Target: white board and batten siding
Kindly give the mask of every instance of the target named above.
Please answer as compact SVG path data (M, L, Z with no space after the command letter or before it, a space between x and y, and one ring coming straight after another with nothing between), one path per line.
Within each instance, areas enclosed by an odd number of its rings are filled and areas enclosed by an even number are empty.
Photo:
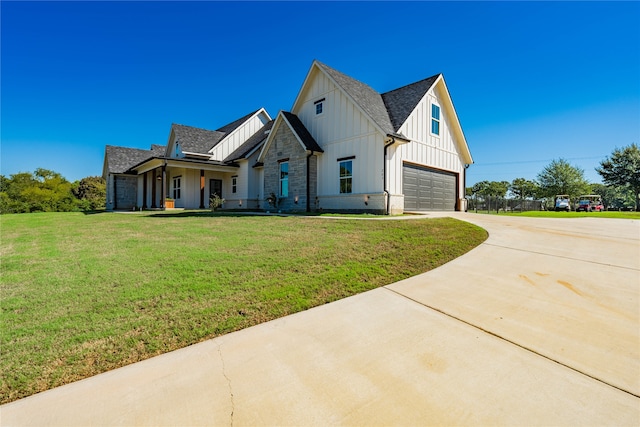
M382 193L383 161L383 137L368 117L323 73L316 69L310 78L294 112L324 151L318 158L318 197L333 196L352 198L357 194ZM349 195L339 195L339 164L338 159L356 156L353 160L353 193ZM323 99L323 114L316 115L316 102ZM361 197L356 197L359 206Z
M456 173L460 175L458 194L463 196L465 193L463 176L465 167L464 161L458 150L454 135L450 127L451 120L436 87L429 90L399 130L400 133L408 137L411 142L394 147L390 152L390 193L401 194L403 190L403 168L404 162L423 166L434 169ZM438 136L431 133L431 105L434 103L440 107L440 131Z
M250 118L236 129L232 133L228 135L214 147L210 150L211 156L211 160L217 160L221 161L225 159L246 141L257 132L270 120L267 115L262 112L259 112Z
M261 200L265 198L261 178L262 169L258 169L253 167L261 150L257 150L247 159L239 160L239 167L237 173L230 175L229 182L229 191L224 198L230 201L233 207L257 208ZM232 184L232 178L236 175L236 193L233 193ZM242 201L242 205L238 204Z

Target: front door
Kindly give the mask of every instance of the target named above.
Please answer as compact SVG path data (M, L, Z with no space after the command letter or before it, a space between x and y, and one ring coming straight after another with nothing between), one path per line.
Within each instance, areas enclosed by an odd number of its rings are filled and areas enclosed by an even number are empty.
M210 179L210 197L213 197L214 193L218 195L218 197L222 198L222 180L216 179Z

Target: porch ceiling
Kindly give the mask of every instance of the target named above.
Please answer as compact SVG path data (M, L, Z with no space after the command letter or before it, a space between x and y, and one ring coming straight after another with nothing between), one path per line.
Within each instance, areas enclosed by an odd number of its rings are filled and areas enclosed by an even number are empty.
M130 169L136 172L138 175L163 166L181 168L186 169L203 170L219 172L235 172L239 169L237 165L230 165L215 161L207 161L192 159L179 159L157 158L151 158Z

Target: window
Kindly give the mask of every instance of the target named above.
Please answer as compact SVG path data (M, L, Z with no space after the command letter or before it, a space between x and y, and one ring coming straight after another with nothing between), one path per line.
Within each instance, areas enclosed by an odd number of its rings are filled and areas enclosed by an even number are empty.
M439 135L440 123L440 108L437 104L432 104L431 115L431 133L435 135Z
M236 193L237 191L237 176L233 176L232 179L232 193Z
M181 177L179 176L173 178L173 199L180 199L181 197Z
M288 195L288 162L281 162L280 165L280 196L283 197L287 197Z
M315 112L316 116L319 115L321 115L323 112L323 102L325 101L325 97L321 99L314 102L315 108Z
M352 160L347 160L349 161L344 161L340 162L339 166L340 174L340 193L352 193Z

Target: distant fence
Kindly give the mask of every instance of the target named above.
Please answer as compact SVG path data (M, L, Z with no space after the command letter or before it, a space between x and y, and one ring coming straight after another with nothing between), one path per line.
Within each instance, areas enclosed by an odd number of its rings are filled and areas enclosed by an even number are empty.
M475 198L468 198L468 211L476 210L481 211L499 211L506 212L514 211L518 212L529 211L536 211L545 210L544 203L542 200L522 200L516 199L494 198L486 197L488 198L475 200Z

